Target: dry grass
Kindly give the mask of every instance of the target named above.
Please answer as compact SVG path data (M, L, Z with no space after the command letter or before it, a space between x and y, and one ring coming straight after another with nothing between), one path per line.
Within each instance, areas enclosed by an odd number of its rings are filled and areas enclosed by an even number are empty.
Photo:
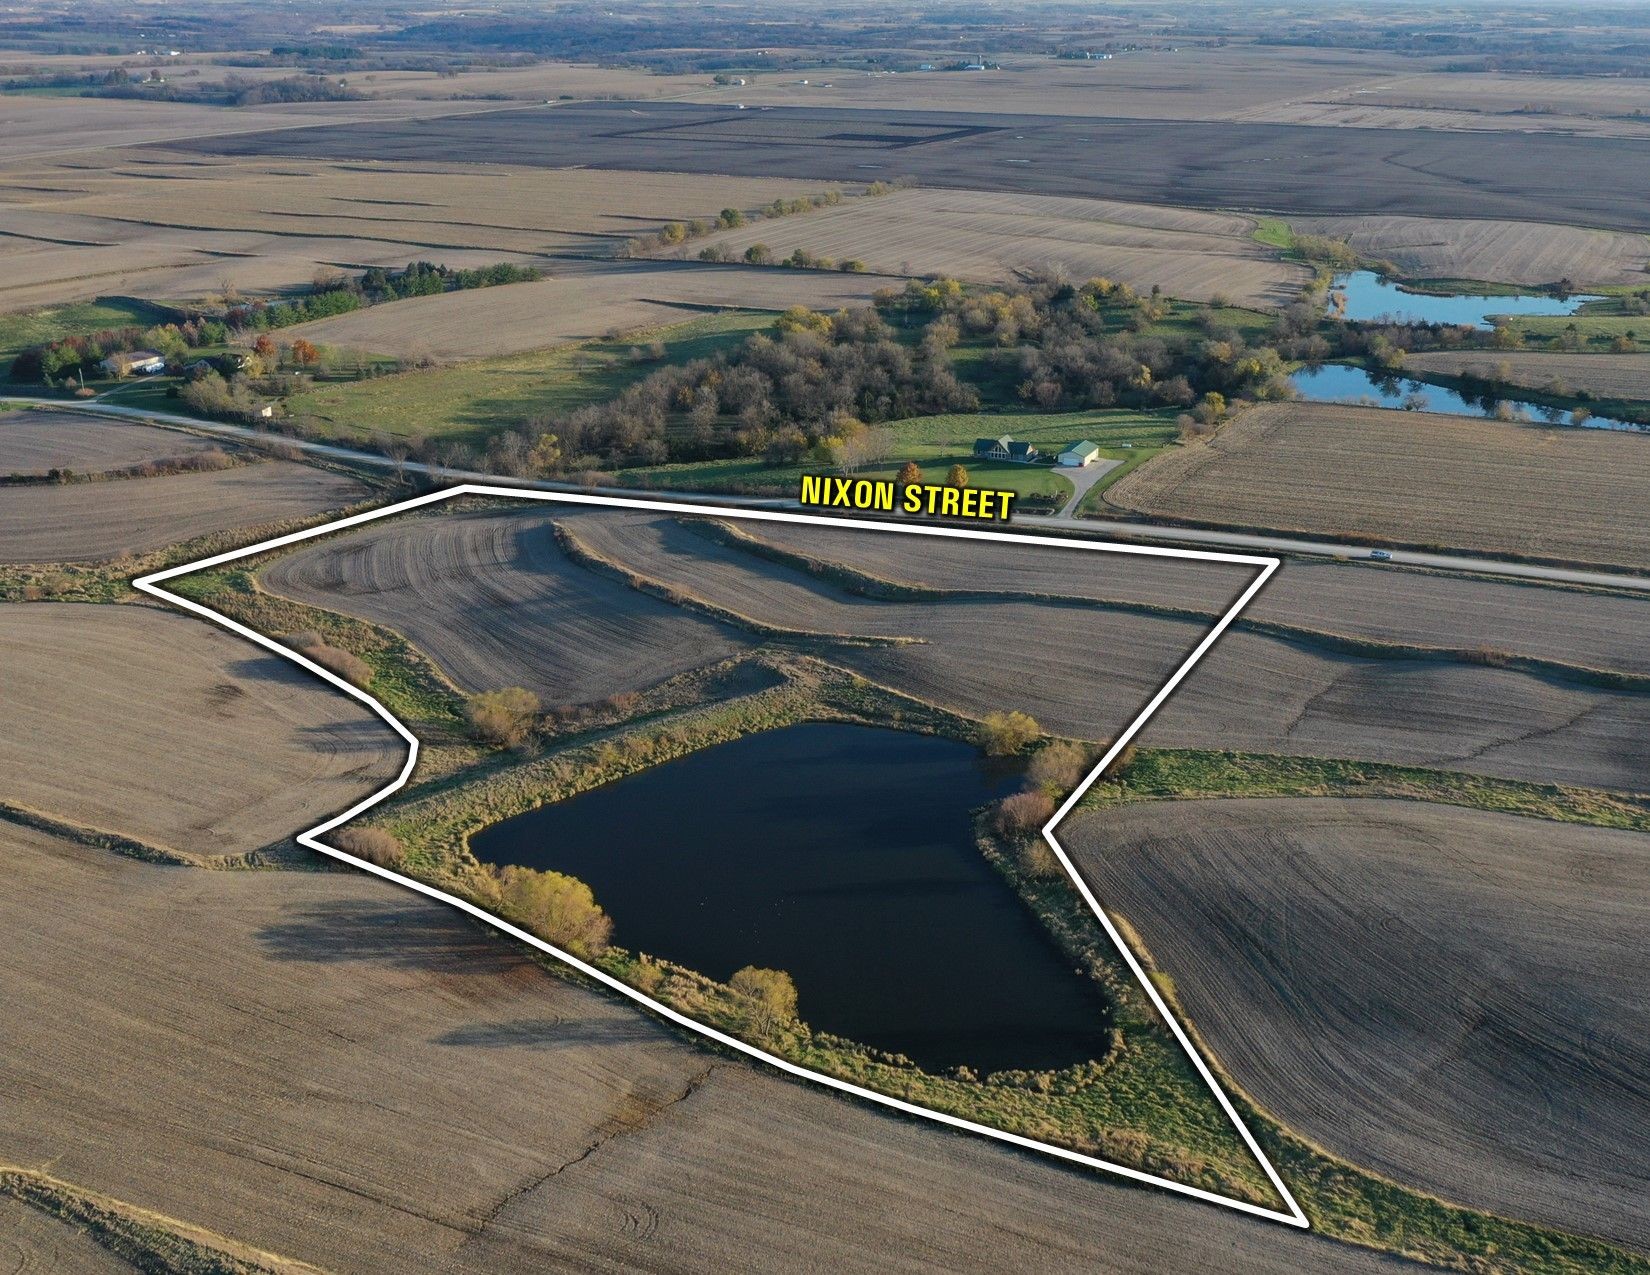
M1101 274L1145 291L1155 284L1171 295L1203 301L1219 293L1242 305L1277 305L1291 299L1310 276L1304 268L1284 262L1252 239L1253 220L1239 216L1088 199L973 191L915 190L874 199L857 199L802 218L759 224L714 236L704 243L723 243L740 254L753 243L764 242L782 258L798 247L838 261L854 257L881 271L1002 282L1027 271L1058 270L1080 280ZM696 252L704 245L697 241L684 252Z
M69 469L78 474L98 474L129 466L212 450L216 443L192 435L133 423L91 418L80 412L58 412L49 410L0 411L0 475L40 476L54 469Z
M1560 386L1569 394L1584 392L1596 399L1650 400L1650 354L1625 355L1526 351L1472 351L1411 355L1406 363L1412 370L1500 379L1504 368L1511 383L1541 391Z
M1640 990L1650 971L1650 837L1456 808L1387 800L1246 800L1146 805L1080 815L1061 834L1099 895L1132 921L1229 1071L1267 1108L1317 1143L1397 1180L1499 1213L1650 1247L1650 1051L1650 1017Z
M0 715L17 726L0 737L0 798L77 824L119 833L201 857L243 853L283 839L365 794L393 774L403 750L383 723L294 665L193 619L146 608L33 603L0 605L0 645L6 652L6 677L0 681Z
M1568 278L1576 287L1650 283L1644 271L1650 259L1650 242L1642 235L1521 221L1372 216L1291 218L1296 230L1346 239L1360 254L1390 261L1409 277L1468 279L1530 285L1550 284Z
M1152 516L1292 532L1453 548L1642 569L1650 565L1650 526L1635 515L1650 488L1650 439L1608 431L1549 428L1479 419L1346 406L1288 403L1264 405L1245 412L1208 441L1170 450L1128 475L1104 494L1108 505Z
M828 311L869 303L873 292L893 281L875 276L768 270L753 267L617 261L554 266L553 277L534 282L395 302L292 328L289 333L319 342L405 357L423 355L444 359L467 359L516 353L574 341L595 339L609 332L653 328L694 318L693 306L778 311L797 304Z
M269 461L216 472L61 486L20 486L0 490L0 562L29 564L107 560L228 529L258 526L344 507L360 499L366 490L352 479L291 462Z

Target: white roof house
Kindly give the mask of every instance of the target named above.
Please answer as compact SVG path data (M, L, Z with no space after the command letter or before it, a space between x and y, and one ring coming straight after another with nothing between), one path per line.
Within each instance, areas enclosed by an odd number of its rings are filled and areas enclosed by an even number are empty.
M1068 467L1085 467L1100 459L1100 448L1093 441L1083 440L1071 444L1059 453L1057 458L1059 466Z

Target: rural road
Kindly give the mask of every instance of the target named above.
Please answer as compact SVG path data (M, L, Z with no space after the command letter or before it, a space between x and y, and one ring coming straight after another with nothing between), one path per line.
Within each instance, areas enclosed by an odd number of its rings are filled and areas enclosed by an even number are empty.
M315 456L456 482L506 483L530 489L570 491L590 490L573 483L500 478L495 475L412 461L398 462L383 455L310 440L288 439L251 428L136 407L7 394L0 402L94 413L266 443L276 441ZM1059 514L1025 519L1019 527L1050 527L1118 538L1209 546L1242 551L1317 557L1367 559L1368 547L1350 543L1072 516L1069 503ZM1524 580L1540 583L1601 587L1650 592L1650 576L1556 567L1467 555L1393 549L1391 564ZM598 488L605 494L762 507L795 507L797 502L788 499L744 497L653 489Z

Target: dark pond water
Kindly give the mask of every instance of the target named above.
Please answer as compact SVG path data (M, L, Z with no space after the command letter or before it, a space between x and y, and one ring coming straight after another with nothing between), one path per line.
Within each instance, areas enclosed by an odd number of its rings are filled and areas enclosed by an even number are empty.
M1569 412L1526 401L1468 397L1451 389L1399 376L1380 377L1360 367L1341 364L1329 364L1300 369L1289 378L1302 398L1312 401L1361 403L1367 401L1382 406L1479 417L1493 412L1497 402L1502 400L1531 422L1572 424ZM1633 422L1601 415L1588 417L1583 424L1589 428L1643 431L1645 427Z
M1353 320L1393 319L1400 322L1459 324L1489 328L1489 315L1563 316L1576 313L1584 302L1599 298L1578 294L1563 298L1542 294L1498 295L1455 294L1433 295L1408 292L1370 271L1358 271L1336 276L1330 292L1345 295L1344 317Z
M970 810L1017 787L1018 777L987 771L975 749L955 741L851 724L809 723L747 737L688 756L494 826L472 837L472 850L485 862L558 870L585 880L615 922L614 941L723 979L747 963L787 970L795 978L802 1017L812 1026L942 1069L965 1064L979 1070L1059 1068L1105 1054L1108 1006L1057 949L1038 920L973 845Z

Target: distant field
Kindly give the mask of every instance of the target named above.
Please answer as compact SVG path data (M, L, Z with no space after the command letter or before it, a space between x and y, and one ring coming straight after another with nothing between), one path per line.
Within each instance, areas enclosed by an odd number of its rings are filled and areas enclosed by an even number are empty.
M1129 512L1235 526L1522 555L1637 568L1650 567L1650 525L1636 515L1650 489L1650 439L1602 430L1546 428L1488 420L1335 405L1265 404L1245 412L1207 441L1170 450L1109 488L1106 503Z
M289 411L330 436L356 439L379 433L398 438L435 437L480 438L498 429L608 398L652 370L655 364L631 361L630 350L658 339L665 345L668 362L700 357L734 345L773 324L773 314L729 313L711 315L627 335L621 339L577 344L423 371L413 371L361 382L322 386L288 400Z
M1505 368L1513 383L1541 391L1557 383L1569 394L1584 392L1596 399L1650 401L1650 354L1598 354L1531 351L1470 351L1445 353L1440 352L1411 355L1406 358L1405 370L1498 378ZM1645 322L1646 335L1650 335L1650 321Z
M408 358L427 354L441 359L469 359L535 350L566 342L599 338L614 330L656 328L689 320L692 306L778 311L797 304L827 311L868 304L875 289L899 282L875 276L712 265L617 261L553 266L552 277L533 282L398 301L288 329L283 338L302 336L316 342Z
M428 161L300 164L251 160L204 161L162 150L123 150L5 165L0 175L0 307L17 308L115 292L181 299L221 294L228 286L251 295L308 284L317 272L430 259L458 267L501 261L540 262L557 253L613 255L629 237L657 230L665 221L715 217L723 207L754 208L777 199L816 194L831 183L657 173L625 177L583 168L552 169Z
M1243 306L1279 305L1293 299L1311 277L1306 267L1282 261L1253 239L1254 220L1240 216L1095 200L975 191L911 190L873 199L856 199L808 216L727 231L703 242L724 244L738 253L761 241L782 258L798 248L837 260L856 258L879 270L908 275L948 275L962 279L1001 282L1030 271L1057 270L1079 280L1102 275L1144 291L1159 284L1168 295L1202 301L1218 293ZM694 253L703 245L698 240L682 251Z
M303 465L281 461L267 461L215 472L59 485L21 486L0 490L0 563L43 563L99 561L148 550L229 528L253 527L347 506L363 497L365 489L351 479Z
M1059 116L804 107L740 112L674 102L572 104L555 110L519 109L369 125L333 125L193 140L177 148L214 155L439 162L486 156L489 162L556 168L593 162L628 171L714 172L845 182L909 176L928 187L1001 190L1222 209L1236 207L1286 215L1365 215L1373 208L1396 215L1549 221L1641 231L1650 228L1650 213L1640 200L1643 147L1634 139L1493 132L1316 128L1230 121L1139 121Z
M1294 230L1347 240L1356 251L1370 258L1389 260L1408 277L1466 279L1531 285L1550 284L1567 278L1577 287L1628 284L1650 285L1650 238L1640 234L1529 222L1369 215L1353 217L1309 217L1290 220Z

